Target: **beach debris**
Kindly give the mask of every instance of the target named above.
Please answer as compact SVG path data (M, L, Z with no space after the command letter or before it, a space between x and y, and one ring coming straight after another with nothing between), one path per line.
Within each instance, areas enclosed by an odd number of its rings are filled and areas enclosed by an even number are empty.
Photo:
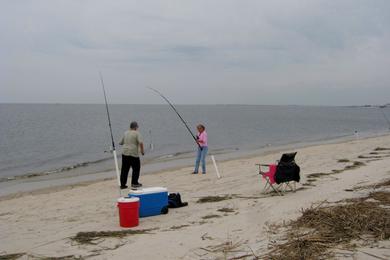
M218 202L226 200L232 199L235 197L232 195L222 195L220 196L208 196L202 197L198 199L197 203L203 203Z
M30 254L28 259L32 259L47 260L69 260L84 259L84 258L80 256L70 255L58 257L53 257L37 256L32 256Z
M12 260L17 259L25 255L25 253L15 253L11 254L6 254L0 255L0 260Z
M202 235L201 238L203 240L207 240L205 239L209 240L213 240L214 239L210 236L208 236L208 233L206 233Z
M354 161L352 165L347 165L345 168L345 170L354 169L367 165L363 162L358 161Z
M347 170L357 169L358 168L367 165L363 162L357 161L353 161L353 163L349 165L347 165L342 169L334 169L330 172L326 173L322 172L318 173L312 173L307 175L306 177L308 178L307 181L308 183L304 186L309 186L313 184L311 183L317 181L317 178L324 177L322 176L327 176L341 173ZM346 159L341 159L337 161L340 162L347 162L343 160L348 160Z
M346 163L351 161L348 159L339 159L338 162L341 163Z
M370 155L372 156L359 155L358 158L361 159L381 159L387 157L389 157L389 155Z
M353 188L354 190L369 189L377 189L379 188L386 187L390 186L390 179L386 179L381 182L374 184L362 186L357 186Z
M210 214L210 215L203 216L202 219L206 219L217 218L221 218L221 216L219 215L214 214Z
M170 227L170 230L176 230L180 229L191 226L187 224L185 224L183 225L174 226Z
M379 191L377 192L373 192L369 194L368 198L373 199L382 203L386 205L390 205L390 193L388 192L383 191Z
M210 245L206 247L202 247L199 249L201 249L213 255L214 255L213 259L215 258L219 259L219 257L214 257L217 255L223 255L223 259L241 259L249 256L253 256L253 254L248 254L247 250L245 250L241 247L247 243L247 241L243 241L239 240L235 241L228 237L227 240L219 244L214 245ZM228 257L228 255L232 255L232 254L235 256Z
M152 231L156 229L141 229L139 230L131 230L109 231L99 231L83 232L79 232L73 237L71 239L76 242L80 244L96 244L96 241L100 239L109 238L121 238L132 235L145 234L151 234L151 230Z
M313 174L308 174L307 177L308 178L316 180L314 179L320 177L330 175L333 173L311 173ZM308 180L309 182L311 181L309 180Z
M378 147L373 150L375 151L390 151L390 148Z
M367 240L375 241L389 239L390 237L390 209L382 206L389 206L389 192L374 192L363 198L352 199L341 201L334 205L318 206L309 208L302 211L302 216L295 220L286 224L287 232L282 243L275 243L271 244L271 250L266 257L272 259L308 259L329 258L335 254L329 250L335 247L342 248L354 248L357 241L363 237ZM366 200L375 198L375 202ZM354 240L354 244L350 243Z
M235 212L235 210L231 208L227 208L225 207L220 209L219 209L216 211L227 213L231 213Z

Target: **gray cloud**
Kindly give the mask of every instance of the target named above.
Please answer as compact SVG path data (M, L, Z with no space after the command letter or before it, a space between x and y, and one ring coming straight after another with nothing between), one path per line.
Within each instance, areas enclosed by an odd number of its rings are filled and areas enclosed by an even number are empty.
M97 71L102 70L106 79L112 101L116 103L160 103L161 101L145 90L145 86L153 86L165 92L178 103L245 103L268 104L346 104L387 103L390 96L388 69L390 65L390 12L390 2L385 0L366 1L362 0L324 1L317 0L275 1L236 0L202 1L115 1L101 0L69 1L3 1L0 11L0 81L1 91L0 102L42 102L101 103L101 95L99 91Z

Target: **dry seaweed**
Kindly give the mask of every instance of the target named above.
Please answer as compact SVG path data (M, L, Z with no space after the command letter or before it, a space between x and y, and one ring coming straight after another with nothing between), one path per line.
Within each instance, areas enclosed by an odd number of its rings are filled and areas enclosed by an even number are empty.
M235 210L231 208L223 208L216 210L220 212L230 213L235 212Z
M345 170L354 169L367 165L363 162L358 161L354 161L352 165L347 165L345 168Z
M320 177L324 176L331 175L331 173L311 173L313 174L309 174L308 173L307 178L311 178L311 179ZM308 180L309 182L312 180Z
M80 256L68 255L69 256L55 257L39 257L39 260L71 260L84 259Z
M348 203L338 204L329 206L313 207L302 211L302 216L288 224L288 231L286 237L287 242L273 246L271 251L266 259L313 259L330 258L332 254L329 249L339 246L351 246L350 241L368 237L374 240L390 239L390 209L382 207L381 204L389 205L389 193L371 193L368 197L357 199L348 200ZM374 198L381 203L364 201L369 198Z
M368 198L370 198L378 201L386 205L389 204L390 206L390 193L388 192L383 191L379 191L377 192L373 192L369 194Z
M208 219L215 218L219 218L222 216L214 214L210 214L210 215L203 216L202 219Z
M378 147L373 150L375 151L385 151L390 150L390 148Z
M151 231L155 229L144 229L142 230L132 230L110 231L101 231L83 232L79 232L73 237L71 239L76 242L80 244L95 244L94 242L100 239L109 238L122 238L130 235L145 234L150 234L150 230Z
M221 196L210 196L202 197L198 199L197 203L203 203L218 202L226 200L233 199L233 196L231 195L223 195Z
M346 163L351 161L348 159L339 159L338 162L341 163Z
M189 225L186 224L182 225L174 226L170 227L170 230L176 230L180 229L191 226Z
M25 255L25 253L16 253L12 254L8 254L0 255L0 260L12 260L17 259Z
M379 183L368 185L361 186L357 186L353 188L354 190L367 189L375 189L383 187L387 187L390 186L390 179L387 179Z
M378 155L367 156L363 155L359 155L358 158L361 159L381 159L385 157L389 157L385 155L384 156Z

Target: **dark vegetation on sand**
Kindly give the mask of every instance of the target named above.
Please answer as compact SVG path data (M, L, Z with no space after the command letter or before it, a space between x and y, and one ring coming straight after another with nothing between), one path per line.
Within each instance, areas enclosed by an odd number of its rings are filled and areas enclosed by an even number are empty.
M287 230L284 243L272 245L272 249L266 259L327 259L334 256L333 248L353 250L356 246L357 241L361 240L374 242L380 240L386 240L390 238L390 192L384 191L374 191L365 197L345 200L339 202L335 204L330 204L324 203L319 206L306 209L302 211L302 216L284 226ZM389 180L377 185L377 187L382 187L389 186Z
M71 239L76 242L80 244L95 244L95 240L96 241L103 238L122 238L131 235L146 234L150 234L153 229L144 229L142 230L132 230L110 231L99 231L83 232L79 232L73 237Z

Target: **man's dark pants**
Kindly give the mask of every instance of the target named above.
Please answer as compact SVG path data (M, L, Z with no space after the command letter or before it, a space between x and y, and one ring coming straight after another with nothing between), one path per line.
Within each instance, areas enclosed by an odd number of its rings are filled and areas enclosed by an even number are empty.
M131 166L132 169L132 179L131 184L138 184L139 175L140 173L140 159L139 157L127 156L122 154L122 164L120 182L121 180L121 186L126 186L128 175L128 173Z

